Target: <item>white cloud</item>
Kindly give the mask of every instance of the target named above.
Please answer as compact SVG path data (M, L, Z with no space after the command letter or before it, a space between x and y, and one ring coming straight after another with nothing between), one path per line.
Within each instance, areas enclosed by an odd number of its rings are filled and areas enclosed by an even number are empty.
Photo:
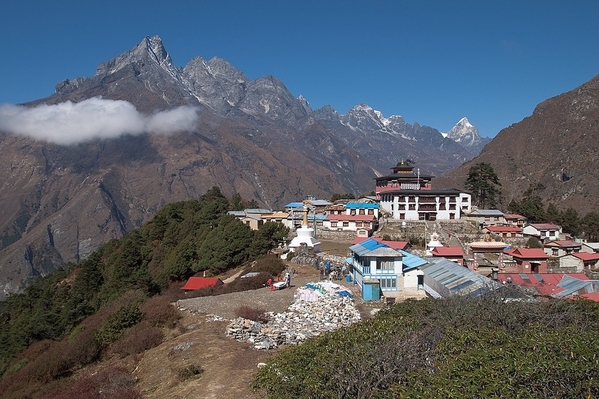
M76 103L69 101L54 105L41 105L33 108L11 105L0 105L0 130L13 134L51 142L62 145L75 144L95 139L104 139L115 138L125 134L136 135L146 133L166 134L182 131L190 131L194 129L198 120L198 116L195 108L187 106L160 112L150 115L140 114L130 102L116 100L107 100L96 97Z

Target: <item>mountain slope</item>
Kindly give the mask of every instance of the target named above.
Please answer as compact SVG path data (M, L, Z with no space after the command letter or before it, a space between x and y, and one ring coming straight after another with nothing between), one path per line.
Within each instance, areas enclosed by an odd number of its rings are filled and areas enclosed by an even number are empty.
M547 203L552 202L562 209L571 207L583 214L596 210L599 206L599 191L597 165L599 158L599 75L590 81L571 91L546 100L538 105L531 116L502 130L482 151L478 156L455 170L434 181L435 186L462 187L471 166L480 162L490 163L500 179L502 186L503 204L507 205L514 198L519 199L531 184L540 183L546 187L540 194Z
M304 97L295 98L280 80L272 76L251 80L224 60L193 58L183 69L174 65L160 38L155 36L145 38L131 50L99 65L94 76L64 80L56 85L56 94L9 110L2 115L21 114L25 116L13 125L0 121L0 148L4 156L0 160L0 198L4 211L0 215L0 296L20 289L36 276L45 274L67 262L78 262L103 243L141 225L167 203L196 198L216 184L227 197L237 193L247 200L255 199L261 206L278 209L288 202L311 195L327 199L334 193L362 194L372 191L374 176L385 173L402 158L410 158L428 172L438 174L449 171L473 156L465 148L429 127L407 124L400 116L386 118L366 105L358 105L344 116L329 107L314 111Z

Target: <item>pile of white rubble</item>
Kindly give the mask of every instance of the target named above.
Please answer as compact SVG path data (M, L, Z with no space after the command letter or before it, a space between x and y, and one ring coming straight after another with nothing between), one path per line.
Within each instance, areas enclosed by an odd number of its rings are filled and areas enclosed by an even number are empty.
M297 345L305 340L319 335L323 332L330 331L349 326L354 323L360 321L361 317L354 305L353 296L349 292L339 285L331 282L319 282L315 283L309 283L297 289L294 302L285 313L268 313L269 322L262 323L242 318L238 318L232 321L227 328L227 335L239 341L251 343L253 348L266 350L275 348L281 345Z

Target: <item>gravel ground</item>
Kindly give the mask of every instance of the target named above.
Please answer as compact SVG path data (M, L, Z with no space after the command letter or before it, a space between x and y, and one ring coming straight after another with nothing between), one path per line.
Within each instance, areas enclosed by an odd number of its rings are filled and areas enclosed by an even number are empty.
M309 282L315 282L319 281L319 274L317 270L309 266L294 266L297 273L291 280L291 287L273 291L266 287L256 290L239 292L207 297L202 297L179 300L177 304L179 308L196 313L212 314L227 319L232 319L236 318L236 310L242 306L248 306L257 309L278 313L284 312L294 301L294 296L298 287L302 286ZM338 280L334 282L352 289L352 284L345 281ZM356 301L356 296L353 290L354 298Z

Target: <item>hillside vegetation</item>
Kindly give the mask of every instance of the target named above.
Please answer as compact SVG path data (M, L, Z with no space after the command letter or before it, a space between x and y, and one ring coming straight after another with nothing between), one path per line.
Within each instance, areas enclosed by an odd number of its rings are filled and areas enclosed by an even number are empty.
M12 296L0 303L0 388L3 398L38 397L61 388L65 379L81 368L111 355L125 356L142 352L160 343L164 337L164 329L175 327L179 312L170 304L175 297L160 294L180 291L180 283L168 292L169 285L181 281L198 272L205 272L207 276L217 275L261 257L289 232L281 224L267 223L258 231L254 231L227 213L231 203L214 187L198 200L174 203L161 210L151 222L120 239L108 242L81 264L70 264L66 269L39 279L23 293ZM122 370L112 370L120 380L129 382L118 386L116 397L136 397L133 380ZM253 270L267 274L279 272L285 267L279 259L263 258ZM265 279L263 274L251 279L244 279L243 286L228 285L218 292L261 287ZM199 294L214 294L210 289Z
M418 301L412 300L386 308L373 319L327 334L281 353L258 372L255 387L270 398L543 398L599 398L599 347L596 336L599 325L599 304L584 300L575 301L557 300L536 303L520 302L505 303L501 298L492 295L479 298L429 299Z

